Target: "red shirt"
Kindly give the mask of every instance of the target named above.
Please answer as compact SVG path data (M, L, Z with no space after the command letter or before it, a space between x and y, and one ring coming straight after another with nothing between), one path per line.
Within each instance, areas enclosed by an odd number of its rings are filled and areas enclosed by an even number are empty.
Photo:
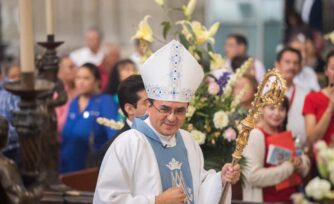
M283 190L277 191L275 186L269 186L271 187L267 187L263 188L263 201L266 202L282 202L291 203L291 198L290 200L291 195L297 191L296 188L297 187L290 187ZM265 153L264 166L265 168L269 168L273 166L273 165L266 163L266 159L268 152L269 148L268 139L271 135L260 129L263 134L264 134L265 140Z
M321 91L317 92L312 92L307 95L305 99L303 110L303 115L315 115L316 119L316 122L320 122L319 121L326 110L328 106L329 102L329 98L323 93ZM330 122L326 132L323 138L326 142L327 144L331 143L332 139L334 135L334 114L333 114Z
M108 85L108 81L109 73L104 69L102 65L101 65L99 66L98 66L101 76L101 87L100 87L102 91L106 90L106 89Z

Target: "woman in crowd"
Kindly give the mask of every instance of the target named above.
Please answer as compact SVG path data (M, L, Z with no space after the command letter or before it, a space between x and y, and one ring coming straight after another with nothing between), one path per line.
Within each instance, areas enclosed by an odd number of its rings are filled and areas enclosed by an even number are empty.
M75 84L78 96L74 98L70 105L65 126L62 133L63 139L61 151L61 173L64 173L76 171L83 169L88 165L91 165L94 160L94 155L96 155L103 144L115 134L115 131L108 127L97 124L96 119L99 117L103 117L116 120L117 116L117 106L110 95L99 93L100 74L98 68L94 65L90 63L86 63L76 71Z
M248 110L251 108L252 102L254 99L255 95L257 91L258 84L256 79L255 77L251 75L245 74L237 81L233 89L233 98L240 97L240 94L242 94L239 104L240 108L247 110Z
M135 64L132 60L128 59L123 59L116 63L116 64L113 68L110 74L109 73L108 85L105 92L108 94L112 95L112 96L117 103L118 105L117 90L119 85L121 81L122 81L128 77L136 73L136 68Z
M325 69L325 74L328 79L328 85L323 89L317 92L311 92L306 96L304 104L303 113L305 120L306 130L308 143L312 144L318 140L323 139L329 144L333 142L334 136L334 50L327 55Z
M286 130L288 108L289 104L288 100L285 96L284 100L280 106L268 105L262 108L260 118L255 128L250 133L248 143L244 151L244 155L247 160L247 166L244 172L246 179L243 188L243 197L244 201L253 202L289 202L291 195L297 191L296 186L289 187L278 191L275 186L290 177L295 172L297 172L304 177L308 172L309 168L309 159L304 155L297 157L293 156L290 160L285 161L275 166L268 164L266 159L268 155L269 145L269 139L271 136Z
M69 107L70 103L75 96L76 96L75 89L74 80L75 82L75 73L77 68L73 61L67 56L65 56L60 59L58 77L64 83L64 87L67 94L67 103L62 106L56 108L57 118L58 124L58 133L60 141L61 139L61 133L64 127L66 120Z

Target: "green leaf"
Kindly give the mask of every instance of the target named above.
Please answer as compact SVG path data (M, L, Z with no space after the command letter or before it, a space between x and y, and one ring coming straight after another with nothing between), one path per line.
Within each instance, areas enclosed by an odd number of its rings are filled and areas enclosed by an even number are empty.
M161 23L161 26L163 26L163 35L164 39L166 39L169 31L170 31L171 27L171 25L169 21L165 21Z
M213 48L211 44L209 43L207 43L207 48L209 52L213 52Z
M198 49L196 49L194 50L197 55L198 53L199 58L200 56L200 61L202 61L203 56L202 52Z
M184 25L185 27L192 36L192 37L194 40L195 42L196 40L196 36L189 22L185 22Z
M183 47L184 45L186 49L188 49L190 45L189 41L188 41L184 35L185 34L180 33L179 36L180 41L183 45Z

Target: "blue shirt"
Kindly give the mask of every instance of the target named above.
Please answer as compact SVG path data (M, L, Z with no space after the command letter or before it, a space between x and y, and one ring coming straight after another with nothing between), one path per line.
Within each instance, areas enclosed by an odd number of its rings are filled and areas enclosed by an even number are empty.
M6 81L2 81L0 84L0 115L4 117L9 123L8 139L8 143L6 147L2 150L3 152L11 150L19 147L19 143L18 136L16 130L12 125L12 111L16 111L19 110L18 104L20 99L19 98L19 97L5 90L3 86Z
M116 131L106 126L99 125L95 120L99 117L104 117L110 119L117 120L118 112L117 113L118 108L111 96L106 94L99 94L91 97L85 110L81 112L79 111L78 97L74 98L69 107L69 110L64 128L62 134L63 142L62 140L61 155L61 173L71 172L80 170L86 167L88 153L96 154L105 143L115 135Z

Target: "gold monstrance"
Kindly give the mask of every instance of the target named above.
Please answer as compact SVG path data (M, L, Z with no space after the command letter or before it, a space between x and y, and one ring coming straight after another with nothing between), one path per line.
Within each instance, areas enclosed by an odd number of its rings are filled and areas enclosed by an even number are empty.
M255 98L252 104L252 108L251 108L247 117L241 121L238 127L239 134L236 140L236 147L234 152L232 155L233 158L232 163L234 165L241 159L243 150L247 144L250 131L254 128L257 119L259 114L259 110L263 107L267 105L279 105L283 100L285 95L286 89L285 81L276 69L272 69L267 72L263 80L259 86L258 92L256 93ZM231 185L230 183L226 183L223 188L223 191L219 203L223 204L226 198L227 192Z

